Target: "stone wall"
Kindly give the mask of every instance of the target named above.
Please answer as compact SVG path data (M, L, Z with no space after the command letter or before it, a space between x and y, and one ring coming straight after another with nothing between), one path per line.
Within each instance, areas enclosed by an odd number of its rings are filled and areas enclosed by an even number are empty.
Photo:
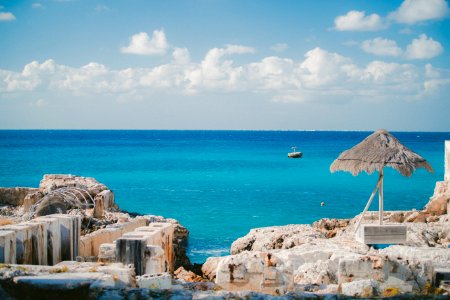
M99 248L101 244L111 243L119 238L124 234L133 231L139 227L145 226L148 224L148 220L142 217L138 217L127 222L114 224L107 227L81 237L79 248L79 256L86 257L92 256L97 257L99 254Z
M18 206L22 206L24 202L24 198L25 198L27 194L32 193L37 191L37 189L35 188L21 187L17 187L13 188L0 188L0 204Z
M53 265L65 260L74 260L78 254L78 249L80 234L81 219L79 216L55 214L12 225L0 226L0 263L34 264L47 265Z

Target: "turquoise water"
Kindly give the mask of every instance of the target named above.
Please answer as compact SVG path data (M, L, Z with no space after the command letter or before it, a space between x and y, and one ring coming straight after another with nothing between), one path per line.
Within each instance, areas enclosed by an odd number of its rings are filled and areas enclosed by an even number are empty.
M94 177L112 189L121 208L135 212L160 215L177 219L191 231L189 253L192 262L202 262L209 256L227 254L232 241L256 227L297 223L310 223L322 217L344 218L353 216L362 210L376 183L377 175L362 174L356 177L344 172L331 174L328 167L339 154L362 140L370 132L243 131L0 131L0 186L37 186L44 173L66 173ZM396 132L396 136L407 146L426 158L436 171L431 174L424 170L417 170L409 179L388 168L385 173L385 210L422 209L433 192L435 182L443 179L444 149L444 140L450 140L450 133L408 133ZM287 153L294 144L305 154L302 159L287 159ZM375 202L370 209L378 209ZM320 207L322 200L327 205Z

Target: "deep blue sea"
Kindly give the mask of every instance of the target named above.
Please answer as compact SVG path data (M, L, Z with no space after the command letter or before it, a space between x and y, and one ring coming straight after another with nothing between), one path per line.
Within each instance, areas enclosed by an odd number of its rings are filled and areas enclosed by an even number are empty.
M371 132L265 131L132 131L60 130L4 131L0 132L0 186L6 187L25 186L36 187L45 173L65 173L94 177L114 191L118 205L125 210L142 213L160 215L177 219L190 230L189 253L192 262L203 262L207 257L227 254L233 240L246 234L251 228L296 223L310 223L322 217L339 218L352 217L362 211L377 181L376 173L369 176L364 173L356 177L344 172L330 173L329 166L340 153L364 139ZM450 133L392 132L401 142L427 159L435 169L433 174L422 169L417 171L409 179L388 168L385 173L385 210L421 209L433 192L435 182L443 179L444 151L444 140L450 140ZM302 159L288 159L287 154L295 144L304 154ZM375 200L370 209L377 210L377 204ZM322 200L327 205L320 207Z

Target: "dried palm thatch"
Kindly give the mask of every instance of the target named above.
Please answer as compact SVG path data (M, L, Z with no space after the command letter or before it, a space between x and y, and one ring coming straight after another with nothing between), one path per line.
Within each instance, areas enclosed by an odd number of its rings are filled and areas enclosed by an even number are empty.
M376 131L361 142L355 146L341 153L338 158L334 161L330 167L330 171L333 172L341 170L351 172L354 176L363 171L370 174L376 171L381 171L383 167L388 166L395 169L405 176L410 176L416 168L424 168L433 173L432 168L425 159L400 143L398 139L385 130L381 129Z

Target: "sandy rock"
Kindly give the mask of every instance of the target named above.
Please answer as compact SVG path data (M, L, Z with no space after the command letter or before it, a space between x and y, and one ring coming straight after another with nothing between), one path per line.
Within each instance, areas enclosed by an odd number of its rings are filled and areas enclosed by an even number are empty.
M332 219L324 218L317 221L312 224L313 228L325 234L327 238L331 238L335 236L336 236L337 232L347 227L349 224L351 220L349 219Z
M431 197L424 210L425 212L430 213L437 215L442 215L447 213L448 204L450 203L450 180L436 182L436 184L433 196Z
M179 267L174 273L174 274L176 278L185 282L201 282L205 280L200 276L190 271L185 270L183 267Z

